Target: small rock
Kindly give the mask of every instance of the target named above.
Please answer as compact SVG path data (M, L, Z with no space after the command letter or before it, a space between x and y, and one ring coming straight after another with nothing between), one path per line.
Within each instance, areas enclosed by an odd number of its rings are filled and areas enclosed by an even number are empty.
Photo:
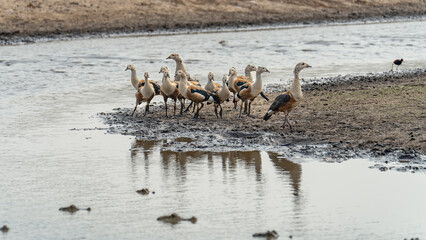
M388 169L389 168L383 166L378 169L381 171L387 171Z

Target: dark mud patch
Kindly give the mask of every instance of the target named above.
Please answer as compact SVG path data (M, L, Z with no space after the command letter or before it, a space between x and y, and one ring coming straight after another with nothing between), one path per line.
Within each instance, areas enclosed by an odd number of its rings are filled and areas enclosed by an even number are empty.
M308 79L303 87L305 99L290 115L290 120L293 124L293 130L281 128L283 116L278 114L265 122L262 118L274 98L286 89L280 85L269 85L266 89L271 100L267 102L263 99L256 99L252 105L252 116L238 119L238 111L233 110L231 104L224 104L224 119L216 119L213 106L207 104L201 112L198 120L192 120L192 113L186 113L180 116L165 117L164 107L162 103L153 104L150 113L143 117L143 107L136 112L135 116L131 117L132 107L115 110L109 113L98 113L108 126L108 133L131 135L140 140L165 140L161 150L180 151L206 151L219 152L256 150L278 152L286 158L295 160L310 157L330 162L337 162L356 157L366 157L374 159L383 164L393 163L398 165L387 169L403 167L407 169L424 170L426 145L425 122L426 115L425 96L426 68L403 72L370 74L362 76L340 76L332 78Z

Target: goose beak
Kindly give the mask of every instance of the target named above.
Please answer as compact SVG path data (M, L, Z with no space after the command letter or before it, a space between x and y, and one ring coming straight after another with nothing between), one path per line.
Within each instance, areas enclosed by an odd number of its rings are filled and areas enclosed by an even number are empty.
M171 59L170 55L169 57L165 58L167 59Z
M129 70L128 66L125 70L125 71Z
M270 73L271 72L267 69L266 68L266 72Z
M311 65L307 65L307 68L311 68L312 66Z

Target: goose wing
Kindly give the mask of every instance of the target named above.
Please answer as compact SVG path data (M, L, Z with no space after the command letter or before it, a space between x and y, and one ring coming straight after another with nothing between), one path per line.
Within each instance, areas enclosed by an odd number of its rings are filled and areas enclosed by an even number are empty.
M270 107L269 110L274 111L278 111L280 107L282 107L286 105L291 99L291 95L287 92L287 93L282 94L276 97L274 101Z
M190 91L192 94L196 95L196 98L199 99L201 100L199 101L207 101L211 95L211 93L210 93L204 89L200 88L191 88Z
M160 93L160 85L157 83L153 81L150 81L150 82L152 85L154 89L156 95L159 95Z

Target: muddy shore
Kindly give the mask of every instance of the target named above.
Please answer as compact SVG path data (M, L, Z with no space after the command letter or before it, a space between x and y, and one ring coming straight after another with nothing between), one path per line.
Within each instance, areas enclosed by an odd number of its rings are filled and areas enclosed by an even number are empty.
M275 115L267 122L262 119L270 104L277 95L286 90L280 85L265 86L270 102L258 97L252 104L252 116L237 119L238 112L233 109L230 102L223 105L223 119L216 119L213 106L207 106L200 112L200 119L193 121L191 112L166 118L163 103L152 104L150 113L143 117L144 103L137 111L134 117L130 116L134 107L129 103L129 108L115 109L108 113L98 113L108 126L108 133L131 135L143 140L164 140L163 149L177 151L236 151L259 150L279 152L289 158L302 154L326 160L339 161L358 156L368 155L378 158L385 157L383 161L393 161L409 163L422 163L426 148L425 120L426 106L426 69L418 69L413 71L377 74L364 76L341 76L325 79L310 79L303 85L304 101L290 114L290 120L293 124L293 130L282 128L283 114Z
M57 1L53 0L26 0L20 1L2 0L0 6L0 44L30 43L43 38L53 39L62 38L71 38L79 36L87 36L99 34L149 32L160 30L164 31L180 29L190 30L217 27L234 27L258 25L285 24L302 23L306 24L326 22L362 20L380 20L398 17L411 17L422 16L426 14L426 2L419 0L387 0L383 1L371 0L341 1L323 0L277 1L273 0L259 1L191 0L170 0L166 1L146 0L124 1L108 0L104 1L90 0Z

